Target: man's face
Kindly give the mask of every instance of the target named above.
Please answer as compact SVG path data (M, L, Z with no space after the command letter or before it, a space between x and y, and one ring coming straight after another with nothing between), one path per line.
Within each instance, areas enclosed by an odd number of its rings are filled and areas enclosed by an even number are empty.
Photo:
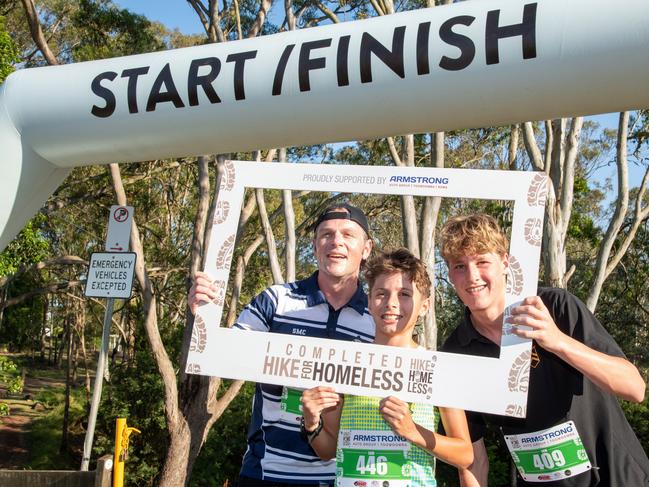
M324 220L317 228L313 242L315 255L318 262L318 267L320 272L332 277L341 278L357 276L359 271L361 260L368 258L372 248L372 242L366 235L362 227L352 220L342 219Z
M509 264L507 255L500 256L494 252L475 255L466 255L449 259L448 263L449 271L449 277L458 295L462 301L472 312L489 311L498 314L504 310L504 300L506 284L506 275Z
M368 307L376 327L376 338L378 343L394 336L401 335L410 338L418 317L427 311L429 304L429 298L424 297L408 275L400 271L381 274L374 281L368 300Z

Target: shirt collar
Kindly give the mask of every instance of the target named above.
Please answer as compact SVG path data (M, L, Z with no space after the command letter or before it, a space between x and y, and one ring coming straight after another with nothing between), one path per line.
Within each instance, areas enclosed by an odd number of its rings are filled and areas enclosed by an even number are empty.
M468 346L472 341L476 340L485 343L493 344L493 342L478 332L471 321L471 313L469 309L465 307L463 319L457 329L457 336L460 346Z
M317 281L318 271L316 271L308 278L298 282L297 288L292 294L302 296L307 302L307 306L312 307L321 304L328 303L324 295L320 289ZM360 280L354 294L349 301L344 307L350 307L356 311L361 315L363 315L367 306L367 298Z

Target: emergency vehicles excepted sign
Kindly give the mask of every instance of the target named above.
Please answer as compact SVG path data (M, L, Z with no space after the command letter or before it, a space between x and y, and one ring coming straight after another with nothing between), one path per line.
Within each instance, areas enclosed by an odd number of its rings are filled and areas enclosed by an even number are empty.
M130 236L134 208L131 206L112 205L110 210L110 214L107 232L105 250L109 252L128 252L129 248Z
M85 294L86 297L93 297L116 298L127 299L131 297L132 284L136 259L136 254L131 252L125 253L120 253L99 252L92 254L88 273Z

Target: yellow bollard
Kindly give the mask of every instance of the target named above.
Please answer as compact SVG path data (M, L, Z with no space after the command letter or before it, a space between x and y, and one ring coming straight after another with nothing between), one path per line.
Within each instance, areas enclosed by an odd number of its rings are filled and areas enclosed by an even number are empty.
M118 418L116 421L115 445L113 474L113 487L123 487L124 483L124 463L128 454L129 436L134 432L140 434L141 432L136 428L128 427L126 423L126 418Z

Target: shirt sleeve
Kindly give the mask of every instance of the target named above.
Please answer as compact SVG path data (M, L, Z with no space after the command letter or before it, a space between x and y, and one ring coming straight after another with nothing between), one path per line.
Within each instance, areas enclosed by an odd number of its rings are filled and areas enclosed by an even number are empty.
M273 320L277 307L278 299L276 289L270 287L254 298L244 309L238 317L232 328L254 331L272 331Z
M551 313L558 327L565 333L589 347L600 352L613 356L627 358L619 346L605 328L580 299L565 290L554 289L544 293L541 297Z

